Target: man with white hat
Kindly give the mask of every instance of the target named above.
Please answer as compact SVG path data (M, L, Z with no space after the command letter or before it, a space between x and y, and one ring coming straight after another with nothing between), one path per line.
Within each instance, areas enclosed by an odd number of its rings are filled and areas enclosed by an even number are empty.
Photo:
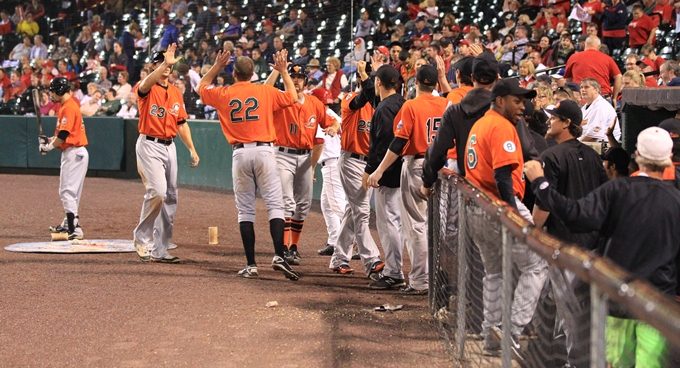
M609 181L580 200L569 199L559 193L544 176L542 165L537 160L525 163L524 172L532 184L532 189L545 207L574 231L595 231L599 232L598 252L637 277L650 283L660 291L674 297L677 286L676 265L675 260L680 244L680 227L676 226L680 214L680 193L671 182L662 180L664 169L671 165L673 142L668 131L658 127L644 129L638 136L636 158L640 171L638 176ZM612 366L637 366L660 367L668 366L666 343L659 331L639 320L634 319L630 312L612 302L606 322L606 360Z

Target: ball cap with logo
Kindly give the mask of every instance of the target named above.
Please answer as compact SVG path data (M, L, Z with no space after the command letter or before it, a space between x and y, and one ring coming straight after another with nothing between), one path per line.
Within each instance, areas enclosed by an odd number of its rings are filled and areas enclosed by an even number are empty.
M638 135L637 142L637 151L638 155L646 159L659 162L661 166L668 166L672 165L671 156L673 146L673 142L669 132L662 128L658 127L651 127L644 130Z
M514 78L507 78L499 81L495 84L492 90L492 97L494 100L498 97L504 97L510 95L531 99L535 97L537 93L535 90L531 90L523 88L520 85L518 79Z
M568 100L564 100L559 103L552 109L545 109L545 111L551 115L557 116L565 120L570 119L572 124L580 125L582 121L582 112L578 105L574 101Z
M430 65L422 65L418 70L416 76L417 81L422 84L428 86L436 86L438 79L438 72L436 68Z
M378 70L371 73L370 76L372 77L376 77L382 81L383 83L387 82L388 83L397 83L397 82L401 76L399 72L395 68L390 65L382 65Z

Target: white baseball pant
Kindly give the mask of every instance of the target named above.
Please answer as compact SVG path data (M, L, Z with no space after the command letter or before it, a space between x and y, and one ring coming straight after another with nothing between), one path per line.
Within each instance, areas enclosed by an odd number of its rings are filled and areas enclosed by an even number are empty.
M347 203L344 191L340 179L340 172L337 158L330 158L322 162L322 175L323 179L321 195L321 208L327 228L328 234L327 244L333 246L336 244L340 231L340 226L342 218L346 210Z
M59 195L61 199L65 212L78 216L79 205L85 177L87 172L89 160L89 154L85 147L70 147L62 151L61 157Z

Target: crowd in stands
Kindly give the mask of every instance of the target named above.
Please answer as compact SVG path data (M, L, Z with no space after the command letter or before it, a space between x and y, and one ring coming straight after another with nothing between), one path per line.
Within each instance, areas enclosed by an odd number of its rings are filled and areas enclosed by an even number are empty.
M184 54L171 79L171 83L182 84L189 114L200 118L214 118L214 109L202 106L194 89L204 72L208 70L220 49L231 52L233 57L248 56L255 62L256 80L263 81L269 73L273 53L283 48L289 49L292 63L307 66L310 74L309 88L322 87L329 88L337 104L345 92L354 87L356 61L369 59L371 54L379 53L402 74L405 96L413 95L414 78L419 65L433 64L437 54L443 57L450 87L460 85L454 65L460 58L485 51L494 53L505 75L521 78L522 86L544 83L552 88L542 105L553 100L558 87L565 87L583 104L578 86L585 77L596 78L604 99L620 99L620 88L671 86L680 85L680 73L675 46L680 30L680 0L646 0L635 2L589 0L585 2L530 0L505 0L500 8L487 10L480 19L471 14L456 13L457 6L450 1L356 0L353 41L337 43L335 53L321 59L318 34L328 18L341 16L332 2L320 0L250 1L247 7L236 1L215 1L155 0L150 17L144 10L117 0L106 0L103 4L85 1L69 4L51 1L43 5L40 0L15 5L12 15L9 10L0 10L0 93L3 103L0 113L32 113L33 105L30 96L32 89L45 87L56 75L69 78L86 115L130 114L131 109L126 107L132 87L149 72L145 62L151 50L160 50L177 43ZM215 80L216 85L229 85L232 81L230 65ZM580 20L568 19L575 6L582 10ZM46 112L54 116L57 106L52 106Z

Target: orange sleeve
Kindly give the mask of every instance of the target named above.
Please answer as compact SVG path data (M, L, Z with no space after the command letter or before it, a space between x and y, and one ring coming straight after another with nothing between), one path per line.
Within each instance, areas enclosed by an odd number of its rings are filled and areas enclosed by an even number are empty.
M71 106L65 106L62 110L62 116L60 120L59 129L57 130L65 130L69 132L69 135L76 134L76 120L77 116L75 112Z
M498 122L494 124L490 138L490 148L492 156L492 167L494 170L504 166L510 165L514 169L522 163L521 150L519 146L519 140L514 127L510 123L502 122Z
M209 85L207 86L203 86L200 91L200 96L203 103L210 106L217 107L219 104L220 97L224 95L223 91L226 91L228 87L216 87L213 85Z
M295 102L293 98L289 92L281 91L272 86L267 85L263 85L274 103L273 104L273 111L277 111L287 107L293 105Z
M334 124L334 119L330 116L327 113L324 105L320 103L318 104L317 105L317 116L321 116L320 117L318 124L323 128L327 128Z
M405 104L395 117L395 137L410 140L413 131L414 119L413 109L411 108L411 104Z

